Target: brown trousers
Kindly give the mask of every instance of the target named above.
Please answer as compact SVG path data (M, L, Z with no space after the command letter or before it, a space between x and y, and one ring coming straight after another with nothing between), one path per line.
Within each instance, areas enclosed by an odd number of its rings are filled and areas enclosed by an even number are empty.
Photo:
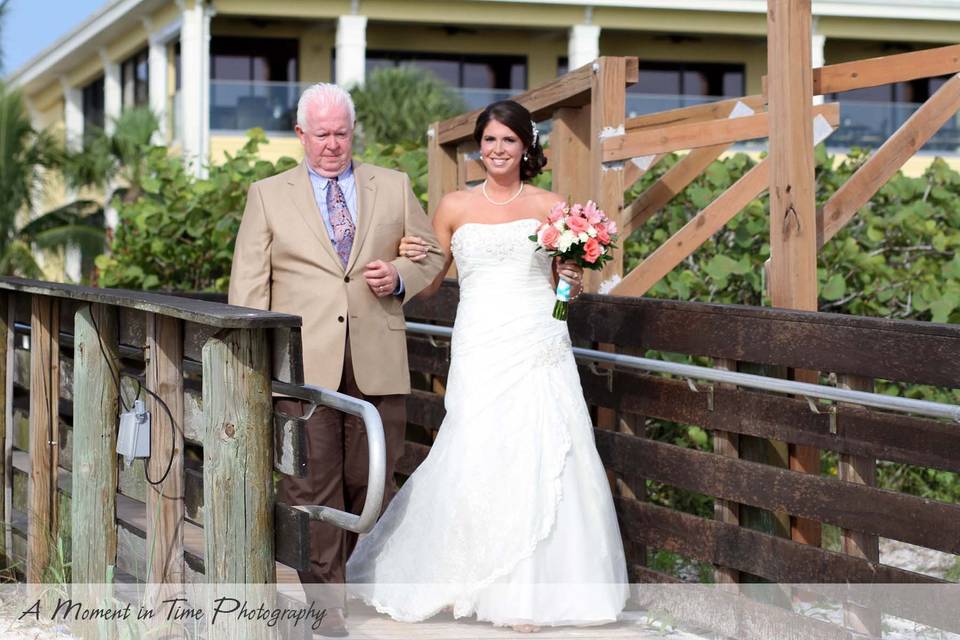
M307 456L307 469L305 477L281 476L278 489L278 500L291 505L321 505L359 514L363 506L367 492L368 454L366 433L361 419L327 407L318 407L305 425ZM345 580L345 564L357 541L358 535L327 523L310 521L310 567L308 571L300 571L299 576L308 597L326 606L343 607L343 592L341 588L324 587L311 592L309 585L342 585ZM368 401L377 408L383 423L386 448L386 476L383 509L398 490L393 477L396 465L403 453L405 435L406 413L404 395L368 396L361 393L355 381L348 341L345 350L345 361L339 392ZM274 407L287 415L304 415L309 404L298 400L277 399Z

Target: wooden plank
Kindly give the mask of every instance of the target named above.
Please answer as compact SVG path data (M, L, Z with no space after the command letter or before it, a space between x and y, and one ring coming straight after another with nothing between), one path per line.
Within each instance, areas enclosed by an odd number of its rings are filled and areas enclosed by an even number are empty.
M425 299L415 298L405 303L404 308L405 317L409 321L433 323L440 323L449 327L454 322L459 296L459 287L455 279L447 278L434 296Z
M396 467L397 473L408 476L413 473L420 464L425 459L429 452L430 447L422 444L409 441L405 443L404 452Z
M626 120L625 127L626 131L659 128L683 123L704 122L728 117L735 106L740 102L755 111L763 110L766 100L764 95L752 95L739 98L735 98L717 101L632 117Z
M590 163L591 125L591 110L589 105L577 108L560 108L554 113L553 126L550 136L550 148L554 151L552 167L552 190L571 201L584 203L591 198L590 185L590 174L583 169Z
M623 296L642 296L659 281L728 222L747 205L768 188L769 172L768 160L764 159L750 170L733 185L697 214L685 225L647 257L612 289L611 294Z
M628 206L624 209L622 237L627 237L647 220L657 213L675 196L682 191L725 151L729 148L729 144L694 149L681 159L662 176L658 181L651 185Z
M276 560L286 565L299 570L308 570L310 563L310 554L309 515L303 511L277 501L274 512L274 544L276 552Z
M13 382L16 374L15 365L15 334L16 294L4 294L5 306L2 317L6 329L0 336L5 345L4 363L5 373L3 383L5 392L4 413L4 421L6 428L2 442L3 448L4 471L3 478L3 498L4 502L2 514L5 522L11 522L12 516L13 481L12 472L13 437L14 433L13 405L14 395ZM5 556L9 557L13 546L12 534L9 527L5 527L2 537Z
M89 303L99 303L166 315L180 319L223 328L252 328L301 327L302 321L299 316L246 308L198 299L141 291L99 288L4 276L0 278L0 290L15 291Z
M30 520L28 532L28 562L26 574L28 582L41 582L50 560L51 547L56 529L56 470L54 449L57 438L58 405L57 401L58 379L58 312L56 299L48 296L32 295L30 413Z
M664 158L669 154L657 154L649 163L645 168L641 168L641 166L631 160L625 164L624 177L624 187L625 191L629 189ZM623 218L626 219L626 214Z
M564 107L579 107L590 103L592 84L595 72L594 65L603 65L605 61L613 58L602 57L554 80L512 98L529 110L537 122L551 117L554 110ZM435 127L439 143L444 145L457 143L472 136L476 120L483 109L478 109L438 123ZM623 58L625 70L624 85L636 83L638 77L638 59L634 57Z
M822 95L847 91L957 73L960 72L960 43L947 46L826 66L812 70L812 89L815 95Z
M648 545L674 552L695 560L727 566L780 583L874 583L935 584L943 581L925 575L814 547L743 527L704 518L648 503L621 498L615 498L622 536L641 541Z
M203 350L203 403L205 423L204 462L205 557L208 583L267 583L275 580L273 537L272 426L271 388L269 378L269 357L265 332L261 330L235 330L210 338Z
M684 381L625 371L615 371L611 391L604 380L590 373L586 367L580 367L581 383L588 403L615 408L625 413L641 412L650 417L682 424L694 424L706 429L800 444L831 450L850 456L865 457L960 472L960 430L943 421L912 417L843 405L839 406L837 415L838 433L831 433L829 415L811 413L805 400L718 385L713 392L713 410L709 410L705 395L694 393Z
M818 223L817 244L820 248L851 220L859 209L865 206L881 187L960 109L960 73L944 84L878 149L868 159L831 197L817 213Z
M117 474L118 468L116 449L119 394L114 373L119 366L116 310L105 305L95 304L82 307L76 313L74 323L76 330L76 376L73 412L73 442L76 449L82 452L72 470L75 480L71 512L73 538L84 542L73 546L72 565L74 581L85 583L102 583L107 581L108 566L116 564L117 540L116 517Z
M713 451L718 455L734 458L739 458L739 434L732 432L717 430L712 430ZM739 504L717 498L714 502L714 517L717 521L735 526L740 526ZM714 575L716 583L737 584L740 580L739 571L718 565L715 569ZM715 368L728 371L737 371L737 362L732 360L718 359L713 363ZM715 386L718 388L735 390L737 386L722 383ZM715 407L715 397L714 399L714 407L708 407L708 411ZM713 387L709 391L713 393Z
M627 477L650 479L680 488L766 509L781 510L796 516L858 530L950 553L960 552L960 541L954 533L960 525L960 506L845 482L832 478L787 470L760 463L728 458L647 439L632 438L623 434L597 430L595 434L599 453L606 466Z
M181 366L184 348L183 323L177 319L149 313L147 317L147 347L149 356L146 366L146 388L152 391L147 402L151 416L150 457L147 466L150 482L146 495L148 566L149 582L175 584L183 582L184 572L183 546L184 494L184 378Z
M427 337L415 334L407 335L408 363L411 370L438 376L446 376L449 365L450 348L449 343L439 342L431 343Z
M839 457L838 466L838 477L842 480L876 487L876 459L871 457L855 456L841 453ZM879 541L877 536L850 529L842 529L841 534L841 550L846 554L876 562L880 562ZM873 637L881 637L882 633L880 613L851 603L844 606L844 625L859 633L868 634ZM874 392L874 385L872 379L853 376L839 376L838 387L861 391Z
M459 172L456 144L457 140L446 142L441 140L440 128L443 123L433 123L428 130L428 212L432 218L444 194L454 191L458 188ZM472 127L469 134L472 135Z
M439 429L445 416L444 397L435 393L413 389L410 394L406 397L407 419L409 423L419 425L429 430Z
M734 118L723 118L711 121L685 123L654 129L631 130L621 135L608 138L603 141L602 161L607 162L623 161L630 158L726 144L767 137L770 132L771 112L760 112L753 115ZM825 103L812 108L812 115L823 115L835 129L839 124L839 103ZM810 140L814 137L810 128Z
M5 446L9 436L12 432L12 416L13 394L12 384L8 384L8 375L12 379L12 358L8 358L8 354L12 356L12 344L8 338L11 333L12 327L9 322L10 316L11 294L1 293L0 298L0 408L0 441L3 445L5 451L0 459L0 516L9 522L7 514L9 499L7 492L9 485L8 474L8 463ZM9 548L4 534L0 533L0 562L4 562L4 566L11 566L8 557Z

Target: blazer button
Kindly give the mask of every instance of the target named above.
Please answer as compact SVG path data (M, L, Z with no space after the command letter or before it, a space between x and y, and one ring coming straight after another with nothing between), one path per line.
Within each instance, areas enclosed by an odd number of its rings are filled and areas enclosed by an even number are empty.
M349 275L344 277L344 282L347 283L351 282L350 281Z
M338 318L338 322L343 323L345 320L343 316L339 316Z

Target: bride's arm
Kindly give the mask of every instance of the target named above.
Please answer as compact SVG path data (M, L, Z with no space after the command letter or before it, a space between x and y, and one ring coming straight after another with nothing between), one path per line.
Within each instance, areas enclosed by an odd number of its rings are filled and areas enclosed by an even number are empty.
M421 290L416 297L425 298L433 296L439 289L453 262L453 258L450 245L453 230L452 219L452 207L450 201L452 193L444 196L432 220L433 229L439 245L446 257L444 264L434 281ZM425 259L427 245L422 239L416 236L405 236L400 240L399 251L400 255L408 257L412 261L417 262Z

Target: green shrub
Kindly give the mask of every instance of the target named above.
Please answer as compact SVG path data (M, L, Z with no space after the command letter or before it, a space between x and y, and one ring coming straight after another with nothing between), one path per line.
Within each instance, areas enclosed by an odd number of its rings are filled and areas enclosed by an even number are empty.
M114 198L120 221L109 255L100 255L96 261L102 286L138 289L158 289L180 291L227 291L235 239L250 184L294 166L296 161L282 157L276 164L258 158L257 150L267 140L262 130L251 130L245 146L232 156L228 154L224 164L210 166L208 177L200 180L187 172L180 158L171 156L165 147L151 147L146 150L146 166L138 186L141 193L136 199L128 202Z

